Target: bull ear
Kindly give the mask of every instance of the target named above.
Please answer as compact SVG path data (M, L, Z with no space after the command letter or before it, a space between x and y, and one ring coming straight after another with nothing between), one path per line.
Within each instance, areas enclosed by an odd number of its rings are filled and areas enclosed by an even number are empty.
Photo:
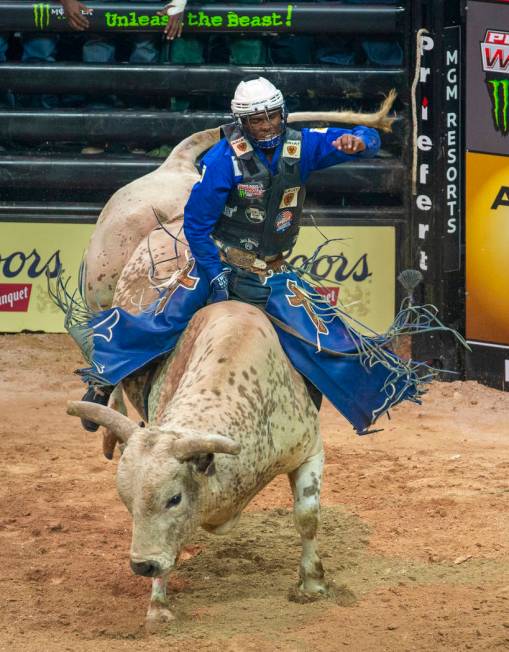
M126 443L131 435L138 429L137 424L129 418L110 408L102 405L84 401L69 401L67 407L67 412L69 415L76 416L87 419L105 427L116 435L122 441Z
M237 455L240 451L240 444L225 436L213 434L192 433L194 434L184 435L173 443L172 450L173 455L180 461L186 461L204 454L213 453L221 453L233 455Z

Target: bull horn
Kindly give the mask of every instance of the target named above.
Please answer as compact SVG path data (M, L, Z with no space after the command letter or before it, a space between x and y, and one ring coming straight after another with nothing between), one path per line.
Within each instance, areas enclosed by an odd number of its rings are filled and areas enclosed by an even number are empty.
M175 441L172 450L173 455L180 461L184 461L200 454L211 453L222 453L232 455L237 455L240 451L240 444L225 436L212 434L197 434L195 435L185 436Z
M129 418L110 408L102 405L84 401L69 401L67 405L67 412L69 415L76 416L87 419L105 427L112 432L126 444L128 439L138 428L137 424Z

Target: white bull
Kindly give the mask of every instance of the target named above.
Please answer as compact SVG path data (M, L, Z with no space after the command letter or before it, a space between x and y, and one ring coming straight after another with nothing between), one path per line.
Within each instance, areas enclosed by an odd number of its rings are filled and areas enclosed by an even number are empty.
M118 492L134 518L130 565L136 573L154 578L147 619L151 624L166 622L173 618L166 599L166 580L183 546L190 542L197 526L222 535L232 528L251 499L278 474L288 473L293 491L295 523L303 542L298 591L310 596L322 596L328 591L316 546L323 453L316 410L300 375L290 365L268 320L259 309L232 301L208 306L197 313L190 323L172 356L158 367L149 396L148 428L143 428L111 408L82 402L69 403L68 413L105 425L110 433L105 440L105 452L109 458L113 453L112 436L126 445L118 466ZM157 297L147 279L150 263L155 257L158 276L167 277L181 264L184 245L178 245L176 258L168 261L169 241L163 230L157 230L154 206L174 236L179 232L184 205L198 175L194 166L195 158L218 140L219 129L198 133L182 142L159 169L119 190L105 206L87 252L85 288L89 305L104 308L114 304L134 312ZM293 114L291 121L317 120L363 124L389 129L393 118L386 117L395 96L390 94L378 113ZM135 407L143 414L143 386L147 377L142 373L122 383Z
M144 428L108 407L82 402L69 403L68 412L97 422L105 426L126 444L118 466L117 482L119 494L133 517L131 565L135 573L155 578L147 618L149 626L173 619L166 598L167 577L184 545L190 542L198 525L213 533L224 534L236 524L244 508L254 496L278 474L288 473L293 491L295 524L302 538L299 591L311 596L319 596L328 593L323 570L316 546L323 453L316 408L310 399L303 380L290 364L269 321L259 309L233 301L209 305L194 316L170 359L159 368L149 398L149 426ZM135 405L141 402L141 387L134 382L127 389Z

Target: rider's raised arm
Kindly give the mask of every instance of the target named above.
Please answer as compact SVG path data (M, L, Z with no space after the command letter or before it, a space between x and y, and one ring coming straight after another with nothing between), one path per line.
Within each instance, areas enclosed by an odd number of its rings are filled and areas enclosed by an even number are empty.
M303 150L301 160L301 175L304 182L311 172L351 160L353 158L366 158L373 157L379 152L381 140L377 130L369 127L357 126L352 129L336 128L302 129L302 144Z

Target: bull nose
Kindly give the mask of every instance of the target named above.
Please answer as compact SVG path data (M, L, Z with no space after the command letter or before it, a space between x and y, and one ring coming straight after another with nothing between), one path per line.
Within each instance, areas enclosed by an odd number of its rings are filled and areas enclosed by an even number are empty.
M139 562L135 562L131 560L130 564L131 568L135 574L148 577L156 577L161 574L161 569L160 565L156 561L150 560Z

